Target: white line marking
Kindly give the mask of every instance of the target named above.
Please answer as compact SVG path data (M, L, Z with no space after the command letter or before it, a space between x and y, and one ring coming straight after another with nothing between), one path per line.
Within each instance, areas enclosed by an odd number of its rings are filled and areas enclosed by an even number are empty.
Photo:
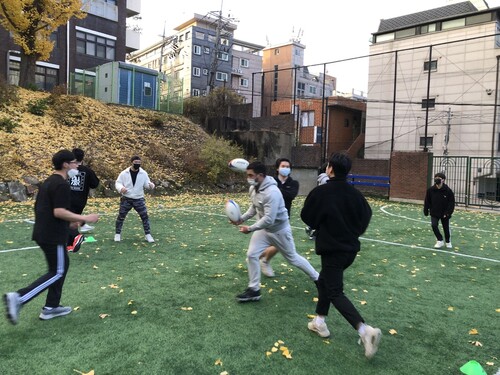
M380 208L380 210L386 214L390 216L407 219L408 220L423 223L429 224L429 221L418 219L411 218L406 216L394 214L389 212L385 209L391 205L386 205ZM461 227L454 225L450 225L451 228L466 230L481 232L483 232L491 234L500 234L500 232L493 231L491 230L487 230L476 228Z
M0 250L0 253L4 253L18 251L28 250L35 249L39 248L39 246L34 246L32 247L27 247L14 249Z

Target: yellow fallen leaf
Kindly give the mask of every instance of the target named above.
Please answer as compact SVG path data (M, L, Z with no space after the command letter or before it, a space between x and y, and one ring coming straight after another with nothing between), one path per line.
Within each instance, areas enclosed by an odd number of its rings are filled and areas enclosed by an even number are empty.
M486 362L486 365L490 366L494 366L494 362Z
M284 346L282 346L278 349L283 352L285 351L288 351L288 348Z
M280 340L278 340L278 343L282 345L284 344L284 341Z
M219 374L221 375L228 375L230 374L226 371L224 371Z
M282 355L288 359L292 359L292 356L290 351L288 350L284 350L283 352L282 350Z
M217 359L215 362L216 367L218 364L218 366L222 366L223 364L223 363L221 359Z
M94 265L93 264L93 269L98 269L98 266Z
M480 347L482 347L483 346L481 342L477 341L470 341L468 342L475 346Z
M308 314L307 317L307 318L312 319L316 318L314 317L316 316L312 314Z
M447 310L450 311L454 311L454 307L453 306L449 306Z
M500 308L499 308L495 310L496 312L500 313Z
M123 293L125 291L122 289L120 289L119 293Z
M86 373L79 371L75 369L73 371L77 372L78 374L85 375L94 375L94 370L89 371L91 372Z
M77 306L73 308L73 311L77 311L81 308L78 306Z
M135 310L131 312L132 315L136 315L137 313L137 311Z
M268 351L266 351L266 356L270 357L268 356L272 355L272 352Z
M398 332L394 329L390 329L389 332L391 335L396 335L397 333Z
M181 310L188 311L190 311L194 309L191 307L181 307Z
M120 288L115 284L112 284L108 285L110 288L115 289Z
M362 300L360 301L359 301L361 305L366 305L367 303L367 301Z
M272 353L274 353L278 351L278 348L276 347L272 347L271 350Z
M102 313L104 314L100 314L99 316L102 320L103 319L109 316L109 314L108 314Z
M477 335L480 333L477 331L478 330L474 328L470 330L469 333L471 335Z
M313 302L318 302L318 298L316 297L314 297L313 300Z
M134 301L132 300L131 299L128 303L128 305L132 305Z

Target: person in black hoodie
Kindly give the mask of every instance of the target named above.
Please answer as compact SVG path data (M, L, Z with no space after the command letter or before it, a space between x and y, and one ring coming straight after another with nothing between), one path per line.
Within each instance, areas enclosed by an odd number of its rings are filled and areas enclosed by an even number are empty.
M289 159L285 158L278 158L275 163L276 173L275 179L278 185L278 187L283 196L285 207L288 213L290 219L292 201L296 198L299 190L299 182L290 176L291 170L291 163ZM274 277L275 275L271 265L270 264L271 259L278 253L277 247L271 246L263 253L260 259L261 272L268 277Z
M83 150L79 148L74 148L72 151L78 163L78 175L67 178L71 189L71 200L70 211L77 214L82 214L87 202L90 189L95 189L99 184L99 180L94 171L83 164L83 160L85 154ZM69 234L67 245L67 251L72 252L77 252L84 241L84 236L78 232L84 233L94 229L95 228L85 223L82 223L79 231L78 228L71 228Z
M455 203L454 193L444 182L446 178L445 173L436 173L434 176L434 185L427 190L424 202L424 215L428 216L430 212L432 229L436 237L437 241L434 247L439 248L443 247L445 244L441 233L438 226L440 220L442 225L444 233L444 238L447 248L452 248L449 221L454 211Z
M377 351L381 338L381 330L367 325L353 304L345 295L343 289L343 273L354 261L360 248L359 238L368 227L372 214L371 208L365 198L358 190L348 183L346 178L351 168L352 162L348 156L340 153L334 153L330 157L326 171L330 178L326 184L318 186L311 191L306 198L301 213L301 217L305 224L316 230L315 251L321 258L321 269L319 278L317 282L318 294L318 301L316 307L317 316L308 323L308 328L322 337L329 337L330 333L325 322L325 318L329 313L330 302L359 334L361 342L364 346L366 358L372 358Z

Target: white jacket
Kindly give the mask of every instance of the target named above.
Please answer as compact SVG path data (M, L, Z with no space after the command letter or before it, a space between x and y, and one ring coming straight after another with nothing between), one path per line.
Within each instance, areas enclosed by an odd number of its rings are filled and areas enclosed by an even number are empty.
M135 185L132 184L132 179L129 167L121 172L117 179L115 183L115 187L117 191L121 194L121 190L124 186L127 190L127 192L122 194L123 196L134 199L144 198L144 188L149 189L153 189L155 184L152 184L147 173L144 169L140 168L136 180Z

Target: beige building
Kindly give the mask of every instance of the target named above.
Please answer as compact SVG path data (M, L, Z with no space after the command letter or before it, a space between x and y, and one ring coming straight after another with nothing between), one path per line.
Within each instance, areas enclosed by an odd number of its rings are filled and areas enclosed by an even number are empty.
M494 103L498 98L498 75L500 48L500 39L494 35L500 31L499 16L500 8L489 9L484 1L465 1L426 11L385 20L381 20L378 31L374 33L370 53L365 148L365 157L375 159L389 159L391 151L412 151L419 150L432 152L437 155L499 156L498 133L500 129Z

